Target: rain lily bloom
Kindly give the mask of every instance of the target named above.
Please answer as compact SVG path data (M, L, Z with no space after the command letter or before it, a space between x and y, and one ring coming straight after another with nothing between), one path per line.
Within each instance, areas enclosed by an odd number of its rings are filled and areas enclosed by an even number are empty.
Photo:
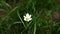
M28 12L24 17L24 21L30 22L28 21L32 20L31 15L30 16Z

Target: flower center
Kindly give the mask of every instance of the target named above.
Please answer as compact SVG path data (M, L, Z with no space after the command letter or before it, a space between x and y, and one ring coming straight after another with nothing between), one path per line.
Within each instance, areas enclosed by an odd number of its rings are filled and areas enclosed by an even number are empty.
M27 21L30 19L27 17L26 20Z

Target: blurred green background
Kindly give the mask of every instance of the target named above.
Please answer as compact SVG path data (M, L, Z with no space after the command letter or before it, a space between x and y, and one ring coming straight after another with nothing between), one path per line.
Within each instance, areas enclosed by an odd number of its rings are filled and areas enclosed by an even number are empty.
M60 34L60 0L0 0L0 34ZM22 19L24 19L23 16L27 13L28 13L32 15L32 20L28 22L26 22Z

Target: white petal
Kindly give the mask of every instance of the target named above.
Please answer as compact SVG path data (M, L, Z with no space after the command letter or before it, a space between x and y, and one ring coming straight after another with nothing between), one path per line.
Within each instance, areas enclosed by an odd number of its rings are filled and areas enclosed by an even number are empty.
M29 17L29 13L28 14L27 12L26 17Z
M28 16L31 18L31 15Z
M29 22L31 20L26 20Z
M27 16L22 16L25 18Z
M32 20L32 18L28 19L31 20Z

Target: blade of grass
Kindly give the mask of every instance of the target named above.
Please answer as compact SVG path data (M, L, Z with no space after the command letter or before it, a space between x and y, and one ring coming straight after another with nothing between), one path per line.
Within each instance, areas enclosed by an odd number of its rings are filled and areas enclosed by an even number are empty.
M4 9L0 9L0 11L6 11Z
M6 6L10 8L8 9L11 9L11 6L7 3L3 1L1 1L1 4Z
M30 31L28 31L28 34L30 34Z
M36 21L35 19L34 28L34 34L36 34Z
M7 17L19 7L16 7L13 9L4 17L2 22L7 18L9 18Z
M18 16L25 28L26 30L26 27L18 11L17 10L17 14Z
M34 34L36 34L36 17L34 15ZM34 7L35 3L33 3L33 7L34 13L36 11L35 6Z

